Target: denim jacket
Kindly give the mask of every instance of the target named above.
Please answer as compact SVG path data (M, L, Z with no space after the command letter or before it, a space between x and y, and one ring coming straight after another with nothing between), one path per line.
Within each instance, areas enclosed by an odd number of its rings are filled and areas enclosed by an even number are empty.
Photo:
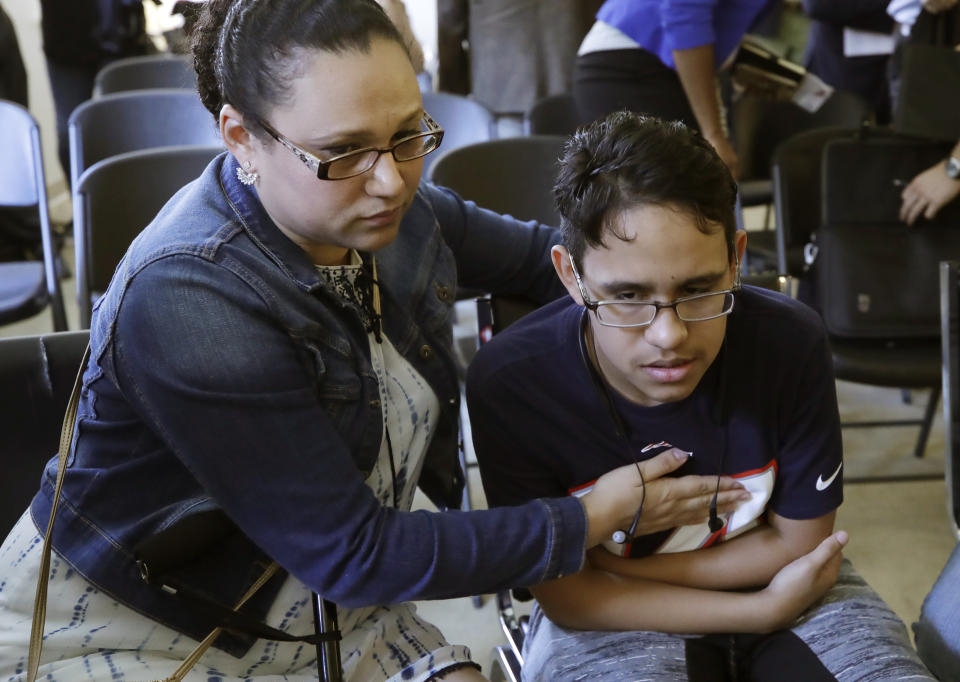
M327 288L307 256L271 222L253 190L236 181L236 161L226 153L175 195L131 245L93 313L90 357L53 540L55 550L77 571L120 602L199 640L217 621L140 578L135 561L136 545L185 517L220 508L240 531L218 539L177 572L181 583L223 604L234 603L270 559L323 597L348 607L457 596L534 583L580 570L587 524L581 504L574 498L535 501L521 507L462 513L401 512L380 505L364 482L380 451L382 416L367 338L357 311ZM458 506L463 483L457 457L459 388L452 354L451 314L459 275L467 286L550 299L562 292L547 258L557 232L485 211L443 189L423 183L404 218L396 241L376 254L386 336L433 388L442 406L437 432L426 455L420 486L441 508ZM56 472L55 456L30 507L38 529L46 526ZM263 616L282 580L273 579L250 607L251 615ZM216 645L239 656L252 644L252 637L225 634Z

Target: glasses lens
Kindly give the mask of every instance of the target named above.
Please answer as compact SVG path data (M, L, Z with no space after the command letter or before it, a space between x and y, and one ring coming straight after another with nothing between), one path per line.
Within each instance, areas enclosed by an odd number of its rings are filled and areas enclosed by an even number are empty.
M341 157L330 163L327 167L327 177L330 179L342 179L354 176L362 173L373 167L379 155L377 151L373 150L364 150Z
M422 157L436 149L439 145L441 135L436 133L425 133L420 135L414 136L401 141L393 148L393 152L394 158L398 161L407 161Z
M644 325L650 323L656 315L656 307L648 304L640 303L602 303L598 305L597 312L598 319L602 324L620 326Z
M715 318L731 311L733 303L733 293L716 293L695 298L678 303L676 307L677 316L686 321L696 321Z

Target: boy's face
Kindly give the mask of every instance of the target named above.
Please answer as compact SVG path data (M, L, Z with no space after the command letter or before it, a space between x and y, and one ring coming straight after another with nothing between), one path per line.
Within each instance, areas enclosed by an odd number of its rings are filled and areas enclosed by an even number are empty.
M628 209L615 218L619 223L617 232L627 236L624 240L609 232L603 237L607 247L587 248L580 274L588 298L594 301L623 299L668 302L687 296L732 288L737 264L729 259L722 226L713 224L709 235L700 231L692 214L669 206L644 205ZM680 400L691 394L719 352L724 338L727 317L694 322L681 322L673 309L662 309L648 326L633 328L603 327L590 312L590 327L600 369L607 382L628 399L640 405L650 406ZM583 300L565 249L554 246L553 262L570 295L580 304ZM736 243L738 257L742 257L746 242L746 233L737 232Z

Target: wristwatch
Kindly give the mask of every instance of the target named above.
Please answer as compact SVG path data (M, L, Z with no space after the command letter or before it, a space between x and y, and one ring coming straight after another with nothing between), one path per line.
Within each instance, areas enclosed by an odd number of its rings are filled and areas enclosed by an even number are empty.
M960 180L960 159L953 156L949 156L946 161L945 171L948 178L955 180Z

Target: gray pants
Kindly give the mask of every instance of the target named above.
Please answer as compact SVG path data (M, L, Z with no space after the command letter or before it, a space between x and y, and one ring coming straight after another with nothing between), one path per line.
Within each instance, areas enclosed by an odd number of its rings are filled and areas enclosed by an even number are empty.
M913 649L904 624L854 570L849 561L844 560L837 583L823 598L800 617L791 629L839 682L861 682L899 680L934 680ZM531 627L524 646L523 679L529 681L602 680L668 682L687 682L686 644L688 637L655 632L581 631L562 628L545 617L539 608L535 606L531 619ZM718 671L717 679L724 679L723 671ZM789 667L792 661L784 660L783 665Z

